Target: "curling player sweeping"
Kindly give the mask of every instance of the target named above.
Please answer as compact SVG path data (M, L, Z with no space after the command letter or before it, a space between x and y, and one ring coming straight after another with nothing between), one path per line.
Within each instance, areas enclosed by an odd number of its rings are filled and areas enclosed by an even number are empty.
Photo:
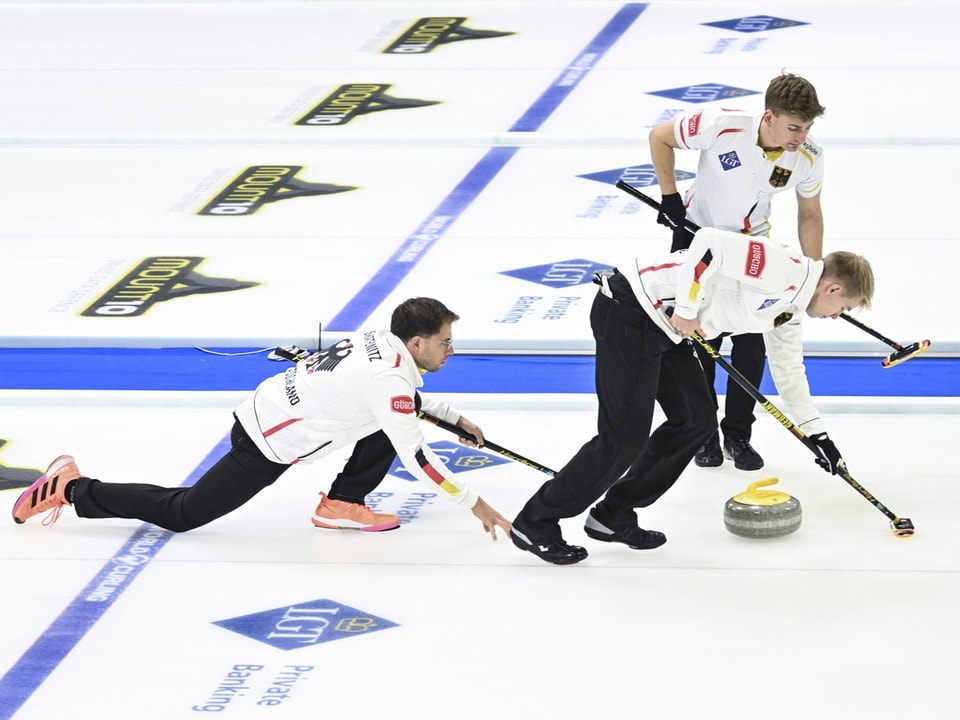
M614 270L598 273L599 289L589 315L596 344L596 383L598 399L598 433L529 499L512 523L511 538L516 546L554 564L573 564L587 558L587 549L564 542L559 521L589 510L583 531L593 540L621 543L633 549L652 549L667 542L664 533L639 527L636 509L648 507L669 490L689 464L699 446L716 428L716 414L704 374L690 342L694 337L711 338L727 333L764 332L773 380L795 416L818 465L832 474L846 474L846 464L813 404L803 362L801 318L834 318L856 307L869 307L874 291L874 275L867 259L849 252L833 252L815 261L765 238L746 238L738 233L708 228L697 231L688 250L661 255L628 258ZM655 405L659 404L667 419L651 433ZM912 524L902 527L897 534L912 533Z
M822 452L814 438L807 435L753 386L747 378L729 362L698 332L692 332L689 337L696 343L719 365L724 368L735 382L816 455L819 463ZM885 506L850 475L845 463L841 461L834 471L889 519L892 532L898 537L911 537L914 533L914 526L910 518L901 518ZM883 360L883 368L891 367L925 352L930 348L930 341L926 340L903 347L842 311L830 317L840 317L890 345L897 351ZM657 210L661 209L660 203L620 179L616 186ZM686 227L696 234L701 228L687 220ZM705 257L702 261L705 268L711 260ZM869 308L869 296L861 304ZM872 289L872 270L869 282ZM806 314L812 314L809 307Z

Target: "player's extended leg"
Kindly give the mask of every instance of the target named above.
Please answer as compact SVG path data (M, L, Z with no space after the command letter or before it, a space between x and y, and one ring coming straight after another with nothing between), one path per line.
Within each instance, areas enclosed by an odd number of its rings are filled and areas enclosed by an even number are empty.
M171 488L139 483L109 483L86 477L77 479L67 497L80 518L128 518L146 521L175 532L185 532L206 524L238 508L276 480L290 466L273 462L264 457L239 423L235 422L231 434L231 449L211 467L190 487Z

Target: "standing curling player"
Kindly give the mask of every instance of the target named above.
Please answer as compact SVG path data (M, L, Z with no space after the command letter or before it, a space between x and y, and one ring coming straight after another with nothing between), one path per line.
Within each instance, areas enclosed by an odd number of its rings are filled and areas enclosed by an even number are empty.
M745 238L740 233L704 228L695 234L689 249L652 260L631 258L616 271L604 275L591 310L591 325L596 344L597 435L531 497L514 520L511 536L515 545L553 564L572 564L587 558L587 550L564 542L559 520L578 515L604 496L588 513L584 530L594 540L623 543L634 549L656 548L667 541L663 533L639 528L635 509L650 506L673 485L716 425L713 401L702 369L688 338L695 332L703 339L731 333L762 332L766 341L773 378L797 425L816 446L818 464L835 475L843 460L813 405L803 362L801 317L833 318L858 306L869 307L874 290L873 272L865 258L848 252L833 252L820 261L807 258L765 238ZM650 435L656 402L667 419Z
M798 240L803 254L818 261L822 256L824 223L821 207L821 193L824 174L824 150L808 136L815 119L825 112L811 83L796 74L782 74L770 80L765 95L765 109L761 116L737 110L699 110L659 125L650 132L650 154L663 195L658 222L673 228L672 250L688 248L693 234L683 225L686 217L699 226L734 231L750 236L770 236L771 198L776 194L793 189L796 195ZM695 464L705 467L720 466L726 454L740 470L759 470L764 460L751 444L755 400L731 378L727 379L724 415L720 422L724 442L721 449L720 433L713 434L695 456ZM756 387L760 386L764 370L765 351L762 334L735 334L730 338L732 364ZM700 151L696 178L681 199L675 181L675 148ZM714 398L715 362L700 345L696 346ZM717 351L723 338L707 338Z
M473 513L495 541L497 527L509 532L509 522L448 470L426 443L415 411L420 408L461 428L483 443L482 430L446 404L419 395L423 373L438 371L453 353L452 323L460 318L437 300L423 297L406 300L393 311L390 330L370 330L312 355L262 383L237 409L231 435L231 449L191 487L170 488L138 483L106 483L81 474L72 456L60 456L17 500L12 511L14 521L20 524L36 514L52 510L44 524L56 522L65 505L72 505L79 518L136 518L179 533L195 529L235 510L278 479L291 465L314 461L353 443L353 453L316 508L312 524L323 529L391 530L400 526L398 516L374 512L364 505L366 495L382 481L397 455L409 473Z

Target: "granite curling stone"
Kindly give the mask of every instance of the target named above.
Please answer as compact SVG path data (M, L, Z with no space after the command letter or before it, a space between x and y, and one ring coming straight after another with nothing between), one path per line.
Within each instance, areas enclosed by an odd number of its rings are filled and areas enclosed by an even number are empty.
M730 498L725 505L724 518L726 529L735 535L751 538L770 538L784 536L794 532L801 526L802 512L800 501L784 492L759 489L779 482L776 477L752 482L745 492Z

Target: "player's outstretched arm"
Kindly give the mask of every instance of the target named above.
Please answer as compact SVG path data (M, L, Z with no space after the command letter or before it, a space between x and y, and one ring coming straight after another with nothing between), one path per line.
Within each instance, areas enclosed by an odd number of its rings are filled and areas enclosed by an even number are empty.
M483 525L484 530L490 534L493 540L497 540L496 528L498 527L508 535L511 528L510 522L494 509L490 506L480 497L472 509L473 514L480 520Z

